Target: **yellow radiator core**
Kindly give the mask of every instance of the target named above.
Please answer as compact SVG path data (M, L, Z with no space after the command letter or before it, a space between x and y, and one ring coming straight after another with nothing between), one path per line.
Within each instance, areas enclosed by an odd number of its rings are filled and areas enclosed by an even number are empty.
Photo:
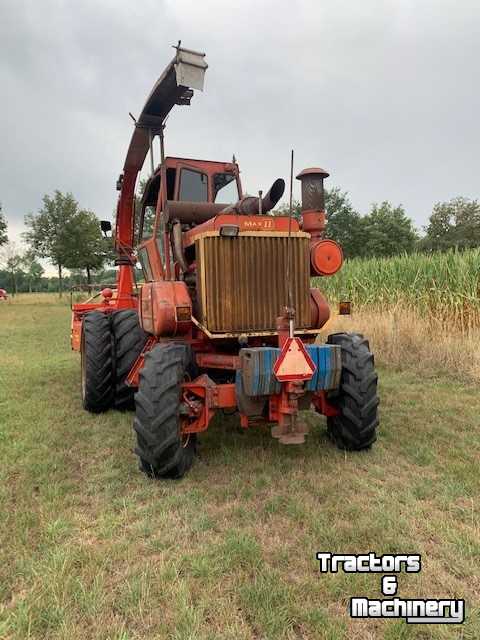
M276 318L288 302L286 275L287 255L287 245L290 241L291 261L290 275L292 283L293 302L296 313L295 328L309 328L311 324L309 292L310 284L309 236L301 232L292 233L289 241L287 234L245 232L235 237L222 237L215 233L205 234L196 240L197 282L200 323L213 333L231 333L275 331Z

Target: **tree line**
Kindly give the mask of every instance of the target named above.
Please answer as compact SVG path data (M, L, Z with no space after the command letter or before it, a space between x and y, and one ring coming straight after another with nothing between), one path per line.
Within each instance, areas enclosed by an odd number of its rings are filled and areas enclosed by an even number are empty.
M112 243L101 235L99 218L91 211L82 209L71 193L64 194L58 190L52 195L45 195L42 200L42 206L36 214L28 214L25 218L26 231L23 236L27 246L26 250L19 250L8 238L6 218L0 205L0 287L12 291L62 291L65 285L114 280ZM453 248L460 250L480 246L480 202L460 197L435 205L423 232L417 230L401 205L396 206L387 201L373 205L367 215L362 215L353 207L347 192L334 188L326 191L327 228L326 236L340 243L347 258L379 256L387 257L417 251L423 252L442 251ZM55 266L59 275L55 278L46 278L40 259L45 259ZM299 220L301 213L301 204L294 200L293 215ZM272 213L278 215L288 213L289 206L284 204ZM64 269L69 271L65 281Z
M368 214L362 215L354 208L347 193L336 187L325 192L327 219L326 236L338 242L342 247L346 258L363 257L387 257L416 251L420 252L443 251L454 248L460 250L480 246L480 203L476 200L458 197L446 202L435 204L427 224L421 232L417 230L401 205L395 206L387 201L377 204L373 204ZM301 215L301 203L294 201L292 209L293 214L298 220ZM282 205L277 212L285 215L289 209L288 205Z
M26 232L22 234L27 246L27 250L19 250L15 244L8 241L6 219L0 210L0 245L4 245L0 262L0 287L6 288L5 283L12 292L23 291L27 285L29 291L50 288L43 277L44 271L39 259L47 259L57 270L58 277L48 279L56 282L56 290L62 293L64 286L64 269L70 270L67 284L71 285L73 279L78 281L78 276L84 273L88 284L92 282L92 275L102 271L106 263L114 261L111 241L107 241L102 235L98 218L92 211L82 209L71 193L64 194L58 190L51 196L46 194L42 200L43 205L36 214L25 215Z

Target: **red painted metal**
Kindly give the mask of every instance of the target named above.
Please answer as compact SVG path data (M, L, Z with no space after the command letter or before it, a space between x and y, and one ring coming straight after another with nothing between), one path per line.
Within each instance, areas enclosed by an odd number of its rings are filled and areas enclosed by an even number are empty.
M339 302L339 312L338 310L339 315L350 315L352 312L352 305L351 301L346 301L344 300Z
M194 433L198 433L206 430L217 408L232 408L236 407L236 396L234 384L215 384L207 374L203 374L191 382L185 382L182 386L182 400L185 416L182 411L181 420L181 430L183 434Z
M326 224L324 211L302 211L302 229L307 232L311 234L312 238L316 238L321 237L325 229Z
M325 298L319 289L312 288L310 291L311 319L311 324L312 328L320 328L324 326L330 317L330 308Z
M233 355L218 353L196 353L195 357L198 368L206 369L209 368L216 369L235 370L240 369L240 357L237 355Z
M339 244L332 240L328 239L324 239L311 244L310 255L312 271L312 275L329 276L333 275L341 269L343 262L343 252Z
M288 232L288 218L284 216L265 216L251 215L219 214L205 222L196 226L183 234L184 239L183 244L185 248L193 244L198 236L207 232L217 231L224 225L235 225L239 227L239 231L278 232ZM300 230L297 221L292 220L291 227L291 232L296 232Z
M312 401L318 413L322 414L328 417L333 417L341 414L340 410L334 405L327 400L326 391L320 391L313 394Z
M235 384L217 384L213 392L213 408L235 408L237 403L236 400Z
M182 281L159 281L147 283L141 288L139 309L140 323L145 332L158 337L170 337L187 334L191 330L192 302L186 284Z
M272 395L269 399L269 420L278 424L272 428L272 436L278 439L282 444L299 444L303 443L308 429L305 423L298 420L298 401L304 395L303 384L300 382L287 382L282 385L280 394Z
M132 387L137 388L139 384L139 374L144 365L145 355L157 344L157 340L154 336L150 336L147 340L140 355L134 363L125 381L127 385Z
M250 425L249 417L243 414L240 414L240 426L244 429L248 429Z

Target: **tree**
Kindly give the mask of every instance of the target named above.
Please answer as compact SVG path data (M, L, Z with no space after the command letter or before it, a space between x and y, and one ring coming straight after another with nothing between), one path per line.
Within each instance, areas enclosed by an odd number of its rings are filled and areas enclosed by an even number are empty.
M28 283L28 289L31 294L34 286L37 286L41 279L44 273L44 269L40 263L39 263L33 250L30 249L26 251L22 258L22 264L25 270Z
M8 242L7 229L7 223L4 215L2 211L2 206L0 202L0 247Z
M362 229L361 220L361 216L353 208L346 192L342 192L338 187L325 191L325 204L327 219L325 236L338 242L342 247L345 256L350 258L360 255L362 243L361 234ZM295 199L292 204L292 215L297 220L301 220L301 203ZM288 215L289 211L289 204L283 203L273 212L277 215Z
M2 249L0 261L2 265L8 273L11 285L12 294L15 295L18 291L18 287L20 276L23 274L22 269L22 262L23 258L22 254L14 242L7 242Z
M68 224L68 236L69 248L67 257L63 265L70 269L85 269L87 274L87 282L91 285L91 272L102 269L106 261L113 256L112 252L109 246L109 241L106 242L102 235L100 227L100 221L93 212L85 210L80 210L76 214Z
M352 206L348 194L336 187L325 191L326 226L325 237L334 240L340 244L346 258L373 256L389 256L414 250L418 241L418 236L411 220L406 214L402 206L395 207L385 200L381 205L374 204L369 214L362 217ZM295 200L292 204L292 214L297 220L301 220L301 204ZM289 205L284 203L273 213L277 215L288 215Z
M361 254L365 256L389 256L414 250L418 239L416 231L411 220L406 214L401 205L395 207L385 200L381 205L374 204L370 213L362 218L362 249Z
M461 249L476 247L480 246L480 202L461 197L457 197L448 202L438 203L434 206L429 222L425 229L426 235L422 240L422 246L429 250L444 250L455 247Z
M326 237L334 240L340 244L343 250L345 257L352 258L362 254L363 232L362 218L359 213L355 211L349 199L347 192L342 192L338 187L325 191L325 200L327 216Z
M289 216L289 203L282 202L278 207L272 211L272 214L276 216ZM297 200L294 199L292 202L292 218L298 221L301 221L301 203Z
M25 223L29 230L23 235L32 249L38 257L49 259L52 264L58 267L59 292L62 296L63 286L63 269L70 257L74 242L72 238L73 225L70 224L78 213L78 204L71 193L63 194L56 189L53 198L46 194L43 198L43 206L36 215L30 214L25 217Z

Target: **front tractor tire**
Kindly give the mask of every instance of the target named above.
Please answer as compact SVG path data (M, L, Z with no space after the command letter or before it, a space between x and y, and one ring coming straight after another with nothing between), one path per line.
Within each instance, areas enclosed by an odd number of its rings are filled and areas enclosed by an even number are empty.
M327 427L329 436L338 447L344 450L362 450L370 447L376 441L376 431L379 423L378 414L379 400L377 394L377 384L378 378L374 365L374 358L369 348L369 343L362 335L353 333L338 333L328 336L327 343L341 346L342 366L341 381L338 391L330 395L328 400L340 410L339 415L327 418Z
M172 344L159 344L146 354L144 365L140 372L139 388L135 396L136 411L134 421L134 428L137 438L137 446L135 450L140 460L140 469L149 476L155 478L181 478L193 465L196 449L196 436L192 434L184 441L180 432L181 385L186 378L191 359L190 350L187 345L171 343Z
M114 343L115 363L115 386L114 407L119 410L125 410L134 408L134 389L126 384L125 380L135 362L140 355L147 340L147 335L141 328L137 311L132 309L119 310L112 314L112 330Z
M81 379L82 401L85 410L95 413L100 413L108 410L112 405L114 397L113 350L110 316L99 311L94 311L85 315L82 323L81 346Z

